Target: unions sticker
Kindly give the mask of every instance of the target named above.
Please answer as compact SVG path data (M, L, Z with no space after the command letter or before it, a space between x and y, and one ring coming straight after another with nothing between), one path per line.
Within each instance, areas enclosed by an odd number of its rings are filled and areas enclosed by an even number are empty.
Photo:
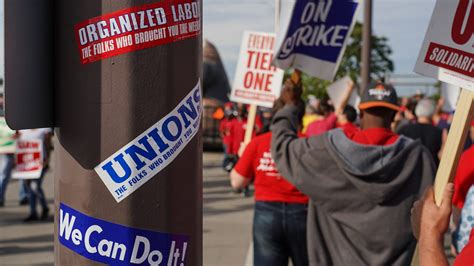
M114 154L97 166L95 170L117 202L121 201L135 191L172 162L193 138L199 130L201 114L201 103L200 80L195 87L170 113Z
M193 0L163 0L156 3L126 9L105 15L93 18L75 25L75 32L82 64L86 64L107 58L134 51L179 41L198 36L201 31L201 13L199 1Z
M109 222L91 217L79 212L60 202L59 212L58 235L59 242L64 246L84 257L93 261L100 262L109 265L186 265L186 252L188 245L189 237L184 235L176 235L132 228Z

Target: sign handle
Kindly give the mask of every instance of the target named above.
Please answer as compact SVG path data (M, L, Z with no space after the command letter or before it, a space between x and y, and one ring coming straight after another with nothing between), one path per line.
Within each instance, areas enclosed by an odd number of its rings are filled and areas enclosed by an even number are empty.
M445 147L442 153L442 157L440 163L436 176L434 186L435 200L437 205L441 206L442 197L445 186L454 179L456 172L458 163L461 155L468 131L468 128L474 116L474 92L466 89L461 89L460 97L456 109L451 127L448 136ZM411 266L419 266L419 251L417 246L412 262Z
M251 140L256 118L257 110L257 105L254 104L250 105L250 106L247 118L246 132L245 133L244 144L248 144Z

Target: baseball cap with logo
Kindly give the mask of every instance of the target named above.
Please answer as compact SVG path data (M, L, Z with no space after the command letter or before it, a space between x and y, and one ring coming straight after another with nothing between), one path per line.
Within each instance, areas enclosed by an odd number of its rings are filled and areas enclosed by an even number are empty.
M398 111L401 109L398 105L398 98L394 87L388 84L380 83L371 83L367 89L365 90L363 95L361 99L361 103L360 103L358 108L362 110L377 107L383 107Z

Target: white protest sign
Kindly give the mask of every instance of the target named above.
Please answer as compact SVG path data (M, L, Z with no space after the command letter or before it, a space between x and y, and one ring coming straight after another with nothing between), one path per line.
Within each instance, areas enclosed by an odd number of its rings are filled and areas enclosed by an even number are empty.
M295 68L315 77L332 81L336 73L344 53L345 47L352 31L355 21L356 14L359 4L359 0L319 0L305 1L283 0L281 4L280 23L280 31L278 36L277 49L276 55L274 61L277 66L283 69Z
M19 179L36 179L40 178L43 168L43 144L42 140L19 140L16 142L17 144L15 157L16 161L16 165L12 173L12 178Z
M459 99L460 91L461 93L461 88L457 86L447 83L442 82L441 87L441 95L444 99L444 104L442 108L443 111L447 112L451 112L455 110L456 108L457 103Z
M273 107L273 103L280 95L284 72L272 65L273 51L275 43L275 34L269 33L245 31L243 37L239 59L230 97L231 101L247 104L252 104L264 107Z
M474 90L474 6L474 2L470 0L438 0L435 7L420 53L414 71L420 74L438 79L441 81L453 84L469 90Z
M330 98L334 104L335 106L339 106L346 94L346 92L353 82L350 77L347 76L333 83L329 86L327 88L327 92ZM357 92L357 90L353 89L349 99L348 100L347 104L348 104L357 109L361 99Z

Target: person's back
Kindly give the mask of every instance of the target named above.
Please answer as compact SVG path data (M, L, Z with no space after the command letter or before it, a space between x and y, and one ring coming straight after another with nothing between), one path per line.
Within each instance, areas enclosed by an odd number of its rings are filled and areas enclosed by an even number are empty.
M397 132L400 134L412 139L416 140L420 140L423 145L429 150L437 166L439 163L439 159L438 155L442 145L442 130L430 124L411 123L404 126Z
M408 137L415 140L420 140L423 145L430 151L437 166L439 163L439 153L441 149L443 140L442 135L442 131L440 128L433 126L432 120L435 110L435 105L433 101L429 99L422 99L417 105L415 109L415 113L417 117L417 123L410 123L401 127L398 131L398 133Z
M268 132L256 137L246 146L240 159L230 175L232 187L236 189L241 189L247 186L253 178L255 191L255 202L253 224L253 251L255 265L287 265L290 257L294 266L308 266L308 260L306 238L306 227L308 198L282 177L276 168L270 152L272 133ZM300 120L304 113L304 108L300 108L299 116Z
M410 210L415 200L422 195L424 189L433 182L435 166L430 154L419 142L395 134L389 129L391 120L396 113L390 108L396 109L396 95L393 89L389 90L377 87L368 90L370 102L360 104L362 115L362 130L347 135L340 129L333 130L321 135L304 140L298 140L294 131L294 106L288 105L276 115L273 124L272 154L280 173L310 198L308 217L308 252L311 265L409 265L416 245L410 226ZM390 94L393 104L383 98ZM380 126L369 125L371 121L378 121ZM381 100L372 100L381 95Z

